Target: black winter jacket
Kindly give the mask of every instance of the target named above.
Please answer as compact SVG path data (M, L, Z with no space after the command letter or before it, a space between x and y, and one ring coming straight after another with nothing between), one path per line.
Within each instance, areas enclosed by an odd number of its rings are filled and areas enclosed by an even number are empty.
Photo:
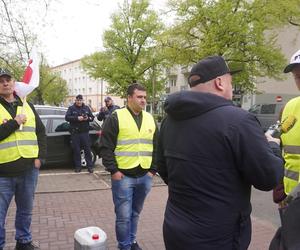
M258 189L267 191L275 187L283 177L283 161L280 155L280 149L276 143L272 143L273 152L257 120L254 116L240 108L234 106L232 102L216 95L189 91L171 94L165 104L165 110L168 115L162 122L159 139L157 161L159 174L168 185L169 195L166 208L164 224L164 237L167 249L177 250L181 249L198 250L220 250L247 249L251 238L251 226L250 217L251 209L250 198L252 185Z
M73 134L87 132L89 131L89 122L93 121L94 119L94 117L89 107L83 104L81 105L83 106L78 106L74 103L73 105L69 107L65 116L65 120L69 122L70 122L70 133ZM79 121L78 118L80 116L87 116L88 118L87 120L83 121Z

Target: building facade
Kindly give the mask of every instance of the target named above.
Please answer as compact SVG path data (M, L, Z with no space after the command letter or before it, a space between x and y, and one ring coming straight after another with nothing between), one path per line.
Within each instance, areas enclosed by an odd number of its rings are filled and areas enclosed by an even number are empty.
M259 78L255 84L257 89L257 94L251 95L234 95L237 99L241 98L240 102L243 108L248 110L251 106L255 104L268 103L272 103L280 101L285 103L292 98L298 96L300 93L295 84L291 74L283 74L283 80L279 80L266 78ZM300 31L298 27L289 25L289 26L278 30L278 45L286 58L287 62L289 62L290 58L296 51L300 49ZM187 78L189 74L190 68L179 66L181 65L176 65L166 71L167 80L166 85L166 95L178 91L185 90L189 89Z
M51 68L52 71L60 75L67 82L68 94L64 102L64 106L69 106L74 103L75 97L79 94L83 95L85 103L91 107L93 111L98 111L104 104L104 98L108 95L107 91L108 83L101 79L94 79L88 76L86 72L82 69L80 59L72 61ZM110 95L116 105L124 106L124 100L117 96Z

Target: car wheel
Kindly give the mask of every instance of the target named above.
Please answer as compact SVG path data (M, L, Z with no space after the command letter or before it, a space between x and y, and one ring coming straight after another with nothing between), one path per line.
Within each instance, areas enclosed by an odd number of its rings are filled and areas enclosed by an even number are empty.
M80 151L81 157L81 165L82 167L86 167L87 165L85 157L84 150L82 150ZM92 163L93 167L94 166L97 158L97 155L94 149L91 149Z

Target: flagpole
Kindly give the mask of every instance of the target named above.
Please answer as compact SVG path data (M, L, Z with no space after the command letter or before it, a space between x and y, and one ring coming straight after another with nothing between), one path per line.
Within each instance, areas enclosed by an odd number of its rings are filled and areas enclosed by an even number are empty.
M21 111L21 114L24 114L24 108L25 110L24 106L25 108L25 104L27 97L28 96L24 96L23 101L22 99L23 103ZM23 130L23 123L19 126L19 130Z
M25 114L25 105L27 102L27 95L31 93L35 88L39 86L39 77L40 79L39 72L39 61L37 52L35 48L34 46L30 52L28 64L26 68L21 82L16 82L15 89L16 94L22 99L23 103L21 110L21 114ZM23 122L19 127L20 130L23 130Z

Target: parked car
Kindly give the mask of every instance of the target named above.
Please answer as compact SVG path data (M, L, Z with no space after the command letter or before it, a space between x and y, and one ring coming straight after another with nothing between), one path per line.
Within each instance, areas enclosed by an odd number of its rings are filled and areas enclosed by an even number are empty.
M276 124L280 117L280 113L283 108L285 104L286 103L277 102L279 103L268 103L256 104L251 107L248 111L256 116L260 123L264 131L265 133L271 125Z
M46 129L47 141L47 152L46 165L69 164L73 164L73 158L72 153L71 140L69 130L69 122L65 121L65 115L39 115ZM94 164L98 155L100 158L99 151L99 147L101 132L101 127L95 122L90 122L90 130L89 132L91 144L92 160ZM84 157L84 152L81 152L82 162L82 166L85 166L86 164Z
M56 106L42 105L34 105L34 106L36 110L39 115L65 115L68 109L69 108Z
M98 125L102 127L103 123L103 121L99 121L97 117L98 117L99 112L92 112L92 113L94 116L94 120Z

